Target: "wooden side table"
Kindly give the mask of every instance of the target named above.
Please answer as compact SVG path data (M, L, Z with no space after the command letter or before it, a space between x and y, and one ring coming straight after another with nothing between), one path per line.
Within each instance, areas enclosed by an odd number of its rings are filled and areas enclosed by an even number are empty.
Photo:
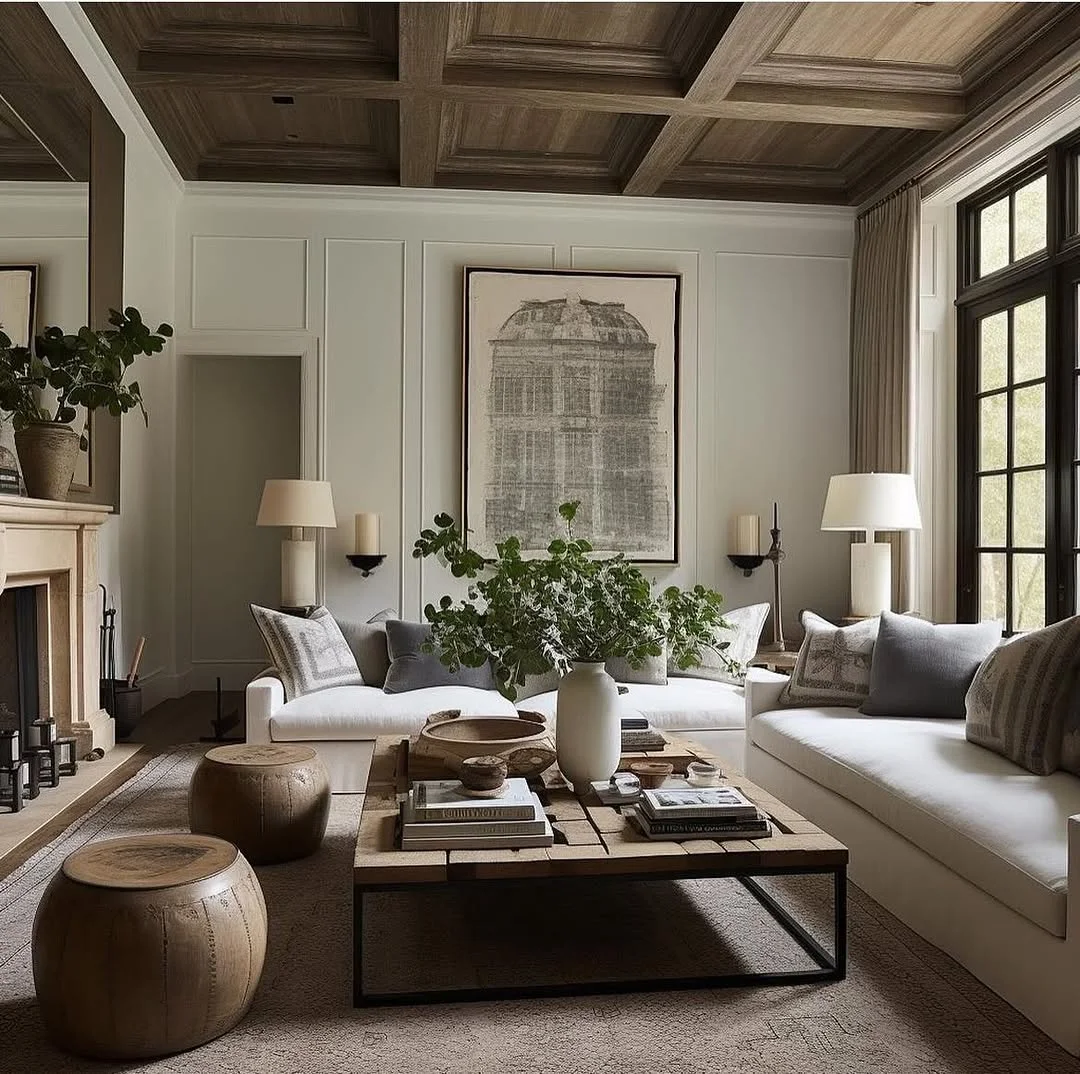
M794 670L798 656L798 650L787 650L779 651L759 650L750 662L750 667L764 667L770 670L781 673L789 673Z

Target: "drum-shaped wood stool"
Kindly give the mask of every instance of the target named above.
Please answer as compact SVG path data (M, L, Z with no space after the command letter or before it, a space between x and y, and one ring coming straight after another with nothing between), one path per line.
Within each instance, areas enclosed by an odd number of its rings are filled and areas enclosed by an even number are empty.
M300 744L231 744L210 749L193 774L188 804L191 831L216 835L236 844L253 864L269 864L304 857L318 850L326 830L330 804L330 788L327 772L314 749Z
M87 1057L129 1060L166 1055L196 1047L227 1032L248 1012L263 970L267 933L266 909L260 885L250 865L236 847L220 839L187 833L130 837L89 844L68 857L51 882L39 905L33 928L33 973L40 1008L49 1035L62 1048Z

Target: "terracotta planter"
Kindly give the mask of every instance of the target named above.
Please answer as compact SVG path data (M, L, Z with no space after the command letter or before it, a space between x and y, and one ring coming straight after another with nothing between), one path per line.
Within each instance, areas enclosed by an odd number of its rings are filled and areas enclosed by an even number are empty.
M79 434L69 426L50 422L34 423L15 433L15 441L28 497L46 500L67 501L79 451Z

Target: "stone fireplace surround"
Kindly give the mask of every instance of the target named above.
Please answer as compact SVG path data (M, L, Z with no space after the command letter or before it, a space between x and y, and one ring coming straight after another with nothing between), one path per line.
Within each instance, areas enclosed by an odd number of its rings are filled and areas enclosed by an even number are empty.
M60 736L75 735L80 759L95 746L107 751L115 744L114 720L99 706L99 643L100 591L98 587L98 534L110 513L109 507L0 496L0 591L14 586L39 586L38 624L40 657L48 688L41 693L42 716L53 716Z

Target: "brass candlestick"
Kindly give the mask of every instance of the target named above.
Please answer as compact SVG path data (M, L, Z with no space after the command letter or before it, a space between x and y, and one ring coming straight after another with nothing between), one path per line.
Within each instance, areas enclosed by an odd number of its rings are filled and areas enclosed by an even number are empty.
M760 648L766 651L775 652L785 651L782 623L782 607L780 570L782 561L786 556L781 543L781 532L778 521L778 505L774 501L774 511L773 526L771 530L772 544L765 558L772 561L774 572L773 635L773 642Z

